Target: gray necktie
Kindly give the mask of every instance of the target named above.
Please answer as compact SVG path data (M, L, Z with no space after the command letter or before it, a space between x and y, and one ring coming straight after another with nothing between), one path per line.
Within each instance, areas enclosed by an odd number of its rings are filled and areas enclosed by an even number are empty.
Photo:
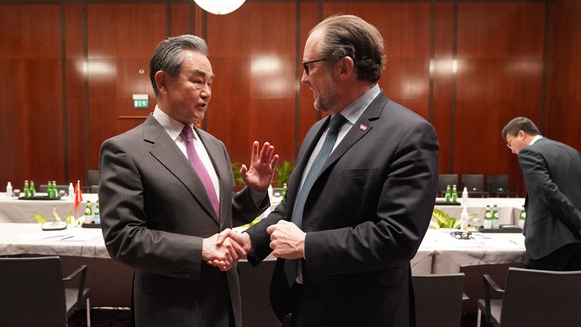
M303 212L307 197L322 168L333 149L335 143L341 126L343 125L346 120L344 116L338 113L331 121L329 125L326 137L320 150L312 164L308 172L303 184L297 197L292 215L292 222L296 224L298 227L302 227ZM291 287L296 278L297 268L297 260L287 260L285 262L285 271L289 285Z

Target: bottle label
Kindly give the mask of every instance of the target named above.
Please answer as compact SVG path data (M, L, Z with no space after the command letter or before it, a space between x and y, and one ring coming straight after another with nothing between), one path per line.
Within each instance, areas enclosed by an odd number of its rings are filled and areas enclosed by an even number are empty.
M483 227L486 229L491 229L492 227L492 221L490 220L485 220L483 224Z

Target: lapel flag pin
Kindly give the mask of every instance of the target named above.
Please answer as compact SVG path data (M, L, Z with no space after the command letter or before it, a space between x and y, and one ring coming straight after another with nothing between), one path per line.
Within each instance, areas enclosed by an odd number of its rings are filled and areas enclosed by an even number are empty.
M361 131L365 131L367 128L367 126L363 124L360 124L360 127L359 127Z

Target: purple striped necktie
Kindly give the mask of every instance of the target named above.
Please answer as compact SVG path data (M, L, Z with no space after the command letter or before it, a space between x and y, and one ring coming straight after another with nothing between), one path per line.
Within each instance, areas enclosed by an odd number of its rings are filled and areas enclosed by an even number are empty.
M203 183L206 191L211 201L213 207L219 220L219 201L213 184L209 174L208 173L196 151L194 144L194 136L192 128L187 125L182 129L182 134L186 140L186 150L188 158L194 169Z

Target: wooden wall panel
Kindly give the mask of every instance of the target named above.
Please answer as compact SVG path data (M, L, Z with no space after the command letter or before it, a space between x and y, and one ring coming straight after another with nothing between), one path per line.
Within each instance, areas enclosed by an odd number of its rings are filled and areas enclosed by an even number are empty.
M173 3L169 5L170 7L171 15L170 16L171 24L169 36L176 36L186 34L195 34L199 36L203 36L202 35L201 31L196 30L195 27L198 23L201 23L201 14L200 17L195 16L196 7L193 1L188 2L190 3ZM197 11L202 11L198 7ZM153 53L153 48L150 52Z
M452 80L455 31L454 28L454 5L451 3L435 3L431 9L433 16L431 18L433 26L433 39L430 41L433 48L431 56L430 71L432 82L432 88L433 118L432 122L437 132L440 144L440 152L439 157L441 173L452 173L453 169L453 145L454 131L452 127L455 117L453 117L454 112L452 99L453 95L453 80Z
M85 156L86 142L85 133L85 96L87 96L85 88L85 33L85 25L83 12L84 7L79 4L65 6L65 19L64 23L65 29L64 33L65 39L65 79L64 84L66 96L66 101L64 102L66 114L66 125L63 129L63 149L65 149L65 178L60 181L56 180L58 184L75 183L77 180L82 181L86 173Z
M1 48L0 53L0 76L3 76L0 86L2 130L3 139L0 143L0 153L7 155L1 170L4 178L0 178L5 186L8 180L12 181L15 188L21 188L25 179L34 180L37 186L51 179L61 179L63 174L62 137L62 99L60 35L60 12L58 6L32 5L27 6L15 5L6 5L0 11L3 31L0 37Z
M298 54L296 60L296 64L298 65L296 77L299 89L299 105L298 112L295 111L295 121L299 120L295 127L293 140L295 148L293 153L296 154L302 142L310 127L317 121L323 117L326 117L326 113L319 112L314 106L314 98L313 93L306 84L300 82L305 69L301 64L304 58L304 47L308 38L308 34L312 28L316 26L324 17L322 10L324 5L317 3L300 3L299 18L300 22L298 30L298 36L295 42L298 42Z
M460 14L458 20L458 52L459 58L467 55L471 57L488 59L520 57L525 58L538 58L543 45L543 38L538 37L544 35L544 3L540 2L535 3L527 2L520 3L498 3L494 4L484 3L459 3Z
M548 137L568 144L581 150L581 129L571 126L572 122L581 122L581 2L569 0L550 2L550 16L547 75L547 96L546 127L543 133Z
M498 174L510 173L513 188L518 190L521 180L516 158L505 146L498 132L511 117L525 114L539 123L547 136L581 148L581 131L575 124L580 119L581 89L581 4L578 0L481 2L401 1L279 1L249 0L238 10L226 16L209 15L191 2L173 0L169 3L139 0L90 2L64 0L42 3L28 1L18 4L0 4L0 89L0 152L11 157L0 172L0 189L10 179L18 188L25 177L36 179L41 183L54 178L60 183L84 179L85 170L98 168L98 151L103 140L140 124L144 119L119 119L120 116L145 116L154 109L155 100L148 76L149 59L157 43L169 35L193 33L206 38L216 78L210 107L203 127L226 143L233 160L247 162L252 140L272 142L283 160L292 160L308 128L325 114L314 110L312 92L301 83L303 47L310 29L327 16L339 12L359 15L378 27L386 41L387 65L380 83L389 97L432 121L438 133L441 145L441 172ZM150 95L149 109L133 109L131 97L132 93L145 93ZM39 142L31 135L44 134Z
M457 55L458 65L456 89L456 104L455 131L454 170L463 173L474 173L493 174L497 172L509 172L512 181L516 184L519 177L516 160L507 158L507 149L500 135L500 130L513 116L525 114L532 117L541 111L543 76L543 67L544 3L498 3L493 6L479 3L460 3L458 7L458 48Z
M100 146L105 139L125 131L141 123L143 119L122 120L119 116L146 116L154 109L155 99L149 78L149 61L155 48L160 41L166 38L167 6L163 4L92 4L87 6L88 76L88 115L89 125L84 127L88 132L88 169L97 169ZM148 94L150 100L148 109L133 109L132 94Z
M9 59L22 56L23 54L23 47L22 43L24 42L22 27L20 23L20 19L23 15L23 6L19 5L3 5L0 11L0 31L3 31L0 35L0 41L3 46L0 49L0 58L5 59ZM8 31L12 33L5 33ZM1 68L6 66L0 66Z
M207 15L207 38L213 70L216 76L212 86L212 98L207 116L207 130L225 143L233 162L249 162L252 141L257 140L261 143L268 141L272 143L283 160L294 158L294 144L288 141L288 136L294 133L295 70L297 65L295 55L295 29L296 23L294 3L245 3L241 8L231 14L223 16ZM224 29L223 26L236 26L236 28Z
M325 3L324 10L324 17L338 13L348 13L360 16L378 28L384 39L387 61L385 69L379 83L390 99L403 105L427 118L428 114L429 70L430 16L430 4L426 2L422 3L408 2L395 3L365 2L346 2L342 3Z

